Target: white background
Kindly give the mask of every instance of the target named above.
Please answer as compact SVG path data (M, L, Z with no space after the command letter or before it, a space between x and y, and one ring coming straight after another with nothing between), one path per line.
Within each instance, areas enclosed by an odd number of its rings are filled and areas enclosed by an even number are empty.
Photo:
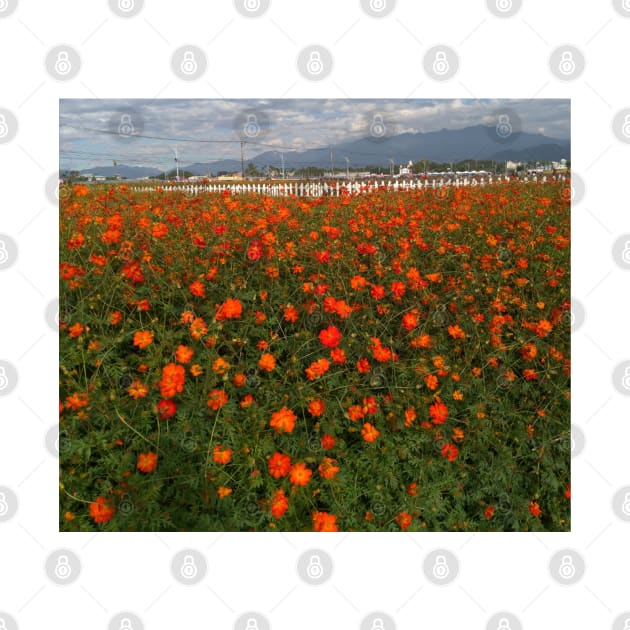
M16 239L20 256L11 268L1 272L0 356L17 366L20 382L11 394L0 398L0 485L11 487L19 496L19 511L9 522L0 522L0 609L15 617L21 630L106 628L116 612L134 610L151 630L230 628L244 610L261 610L275 629L359 628L361 619L372 610L386 610L400 628L485 628L487 620L500 609L515 613L527 629L611 628L616 616L629 609L630 525L615 516L611 503L615 490L630 484L628 398L617 393L611 378L613 367L628 358L629 274L615 265L610 250L615 239L630 230L628 219L628 168L630 147L616 139L611 126L614 114L630 105L627 62L630 57L630 19L616 14L610 1L526 0L517 16L496 18L481 0L419 2L400 0L393 14L378 20L364 14L357 0L273 1L267 14L251 20L240 15L229 0L148 2L138 16L126 20L113 14L105 1L21 2L14 14L0 19L0 107L12 110L20 122L16 139L0 148L0 231ZM572 336L572 420L586 435L585 449L572 461L572 534L287 534L62 534L57 531L57 461L45 448L44 435L57 421L57 335L43 319L47 304L58 295L57 209L44 193L44 183L58 169L58 98L166 97L435 97L572 98L572 166L585 182L586 194L572 209L572 294L586 306L586 323ZM332 580L313 588L300 581L294 568L300 552L313 546L328 550L335 562ZM199 585L186 587L172 580L169 560L182 547L198 548L208 558L208 577ZM315 42L331 49L335 63L332 75L321 83L309 83L298 74L295 61L300 48ZM455 47L461 60L458 75L444 83L433 82L422 70L423 51L440 42ZM421 560L435 547L447 547L459 557L460 576L448 586L438 587L425 581ZM187 84L170 73L170 54L187 42L204 48L209 66L204 78ZM79 49L83 64L79 76L67 83L53 81L43 68L46 51L63 42ZM79 581L67 586L53 585L42 569L48 553L65 546L79 553L83 568ZM551 579L547 564L555 550L573 547L586 558L586 576L574 586L563 586ZM555 47L566 42L579 47L586 58L586 70L578 80L561 82L550 73L547 59Z

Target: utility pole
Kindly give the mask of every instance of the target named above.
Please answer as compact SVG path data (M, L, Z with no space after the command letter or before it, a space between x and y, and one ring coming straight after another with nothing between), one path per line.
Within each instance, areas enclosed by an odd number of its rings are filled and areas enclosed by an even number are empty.
M282 170L282 178L284 181L285 177L285 173L284 156L284 152L281 151Z
M176 165L176 179L179 183L179 175L178 158L178 154L177 145L174 150L175 156L174 160Z
M331 173L331 177L334 177L334 170L333 151L333 146L331 143L330 148L330 153Z
M240 143L241 163L241 179L244 179L244 140L241 139Z

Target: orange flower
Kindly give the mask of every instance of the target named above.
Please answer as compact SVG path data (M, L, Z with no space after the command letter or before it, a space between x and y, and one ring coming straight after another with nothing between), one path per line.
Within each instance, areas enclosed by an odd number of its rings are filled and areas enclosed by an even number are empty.
M224 486L221 486L217 488L217 493L220 499L222 499L228 496L232 493L232 489Z
M69 396L65 398L65 407L71 410L76 411L88 405L88 395L84 393L78 393L76 392Z
M269 353L264 353L261 357L258 363L259 367L263 370L269 372L273 371L276 365L276 361L274 356Z
M452 440L457 443L458 443L463 441L465 436L464 431L460 428L454 428L453 431L452 436Z
M269 474L275 478L280 478L285 476L288 474L291 467L291 461L289 456L278 452L275 452L268 460Z
M417 496L418 492L417 491L417 482L413 482L408 485L407 490L407 494L411 496Z
M414 422L417 416L415 409L411 407L406 410L404 415L405 417L405 426L408 427Z
M190 332L192 337L197 340L201 339L201 337L205 336L208 332L207 326L202 318L198 317L191 322L190 328Z
M179 363L186 364L190 362L194 354L194 350L184 345L179 345L176 351L175 355L176 359Z
M542 511L539 505L536 501L531 501L529 505L529 510L531 514L535 517L541 516L542 512Z
M312 416L317 417L321 416L325 410L325 405L323 401L319 398L317 398L310 402L308 409L309 412Z
M348 418L352 421L357 421L355 420L361 419L365 416L366 412L361 405L351 405L348 409L347 414Z
M158 457L156 453L150 451L146 453L142 453L138 455L137 464L137 468L142 472L149 473L155 470L157 466Z
M426 334L422 334L411 341L410 345L414 348L431 348L431 340L430 335Z
M374 442L381 433L370 423L365 422L363 425L361 432L363 439L367 442Z
M311 364L305 371L307 378L312 381L318 378L327 372L330 366L329 359L321 358Z
M220 306L215 316L217 321L222 321L226 319L237 319L241 317L242 313L242 304L239 299L227 298Z
M107 523L112 519L115 513L115 508L109 504L103 496L98 496L96 500L90 503L89 512L95 523ZM73 515L72 519L66 519L71 521L74 517Z
M238 373L236 374L235 374L233 379L233 383L235 387L242 387L247 381L247 376L243 373Z
M213 450L213 462L224 465L229 463L232 458L232 450L228 448L224 448L220 445L216 445Z
M447 419L448 415L448 407L443 403L438 401L430 406L429 410L429 414L432 421L436 425L444 423Z
M446 443L442 448L440 452L442 456L450 462L454 461L457 457L459 453L459 450L456 445L450 443Z
M295 424L297 418L293 411L285 407L273 413L269 424L274 428L276 433L289 433L293 431Z
M229 363L220 357L213 362L212 367L213 371L219 375L223 375L230 367Z
M316 511L312 513L313 526L315 531L320 532L334 532L338 531L338 527L336 524L336 515L325 512Z
M116 325L122 321L122 313L119 311L115 311L111 313L109 317L109 321L111 325Z
M403 531L407 530L411 524L412 520L411 515L406 512L402 511L397 514L395 519L398 524Z
M312 472L303 462L299 462L292 465L289 477L290 481L293 485L300 486L306 486L309 482L312 475Z
M207 404L212 410L216 411L225 405L228 401L228 397L224 390L215 389L210 392Z
M134 333L133 345L139 347L137 348L143 349L150 345L153 341L154 337L152 332L148 331L138 331Z
M484 509L483 513L486 520L489 520L494 516L495 510L494 506L490 505Z
M334 348L338 346L342 338L342 334L336 326L330 325L328 328L321 330L319 334L319 340L325 347L330 348Z
M165 237L168 233L168 227L166 224L159 222L155 222L152 226L152 236L156 238L161 238Z
M357 371L362 374L368 373L371 369L371 367L369 362L366 358L362 358L358 360L356 365L357 367Z
M189 285L189 289L192 295L199 297L205 297L205 288L202 282L198 281L194 281Z
M342 348L333 348L330 352L330 356L334 363L339 364L343 364L346 360L346 356L345 352Z
M148 387L139 380L134 380L131 384L127 390L129 394L132 398L137 399L142 398L146 396L148 392Z
M534 330L537 335L542 338L546 337L552 329L551 323L547 320L543 319L538 322L535 326Z
M177 407L175 403L169 399L167 400L161 400L157 405L157 409L160 419L167 419L172 417L175 415Z
M292 306L287 306L284 310L284 317L285 321L290 322L295 322L298 320L299 314L298 310Z
M439 384L438 378L434 375L431 374L427 375L425 379L425 383L428 389L433 390L437 389L437 388Z
M334 478L340 469L337 465L337 460L327 457L325 457L324 461L319 465L318 470L320 475L323 479L330 480Z
M69 335L71 338L75 338L79 336L83 333L85 329L84 328L81 324L77 322L68 328Z
M449 326L447 330L450 336L455 339L463 339L466 337L465 333L458 324L453 326Z
M324 450L328 450L333 448L335 443L335 439L332 435L328 434L324 434L321 439L321 443L322 447Z
M198 364L193 364L190 368L190 372L194 377L199 376L203 374L203 368Z
M279 489L274 492L271 501L271 512L274 517L278 519L282 517L288 508L288 500L283 489Z
M162 378L158 383L160 388L162 397L165 398L172 398L178 393L182 392L185 379L185 371L183 367L174 363L170 363L163 367L162 374Z
M409 331L417 327L418 323L418 319L417 315L413 312L408 312L403 315L402 320L402 325L405 329Z
M531 343L526 343L521 349L521 354L524 360L530 360L534 359L537 355L538 351L536 346Z

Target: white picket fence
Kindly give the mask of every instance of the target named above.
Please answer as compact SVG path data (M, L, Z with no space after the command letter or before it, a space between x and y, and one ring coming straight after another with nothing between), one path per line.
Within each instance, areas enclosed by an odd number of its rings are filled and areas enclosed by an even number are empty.
M332 184L325 182L291 182L222 184L218 183L198 184L179 183L162 186L135 186L130 189L140 192L160 190L164 192L180 191L189 196L196 196L203 193L219 193L229 190L231 194L255 194L276 197L288 196L305 197L336 196L347 194L353 195L364 194L380 190L395 191L414 191L414 190L484 186L494 184L507 183L547 182L547 176L540 177L535 176L516 179L503 176L489 177L482 178L466 177L450 179L402 180L371 180L336 182ZM566 181L567 176L563 174L555 178L562 182Z

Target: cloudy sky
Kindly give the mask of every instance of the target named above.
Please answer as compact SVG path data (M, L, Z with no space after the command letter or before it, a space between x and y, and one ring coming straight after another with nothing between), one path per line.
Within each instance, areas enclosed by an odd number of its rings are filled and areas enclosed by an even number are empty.
M479 124L494 124L497 112L507 107L520 118L522 131L543 134L551 138L568 139L570 135L570 100L543 99L513 100L480 99L418 100L350 100L328 99L315 100L297 99L269 100L127 100L63 99L60 103L60 168L78 170L98 166L111 166L114 159L120 164L172 169L176 150L181 165L227 158L240 159L239 138L246 139L245 158L250 159L267 150L303 150L359 139L369 135L371 124L382 121L389 135L408 132L428 132L444 128L456 129Z

